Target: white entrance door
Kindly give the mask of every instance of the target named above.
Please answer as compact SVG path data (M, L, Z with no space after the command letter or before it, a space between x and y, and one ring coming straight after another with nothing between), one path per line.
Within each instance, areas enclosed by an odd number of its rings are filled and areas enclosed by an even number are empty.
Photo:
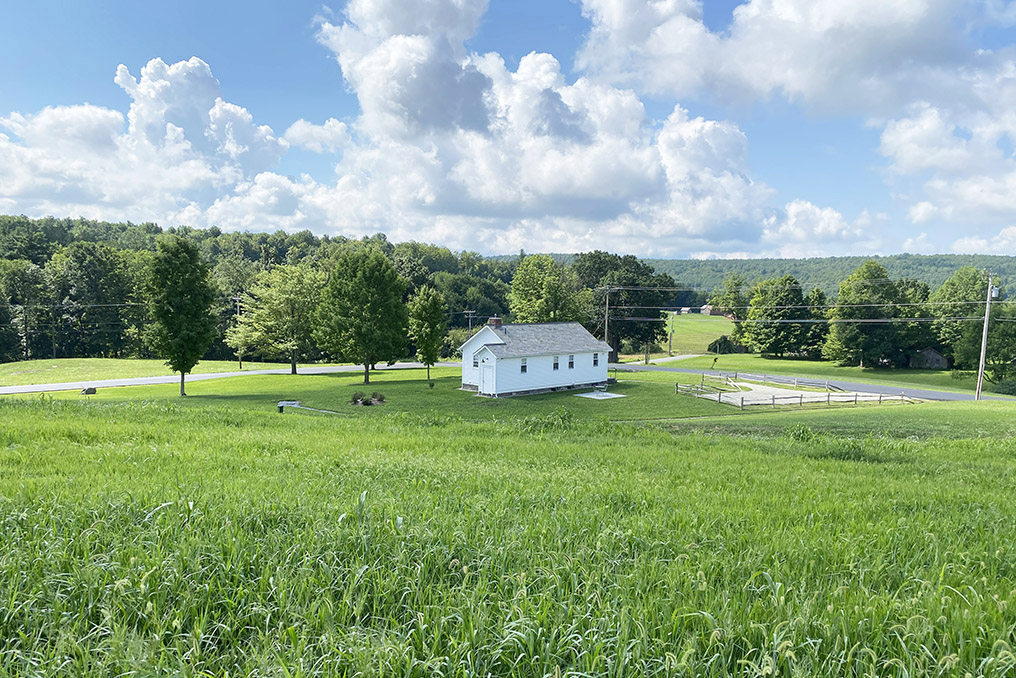
M480 393L488 394L493 394L494 386L494 372L493 365L487 364L482 364L481 368L479 388Z

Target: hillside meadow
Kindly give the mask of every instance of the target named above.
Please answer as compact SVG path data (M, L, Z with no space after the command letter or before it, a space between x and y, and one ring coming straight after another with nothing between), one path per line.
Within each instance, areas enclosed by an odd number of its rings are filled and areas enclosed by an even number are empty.
M386 404L368 408L349 406L355 375L256 376L193 383L189 398L172 397L172 386L100 390L99 395L0 399L0 675L463 676L819 676L1012 675L1016 582L1013 411L1012 403L945 403L749 413L673 394L673 375L638 375L611 388L629 397L597 403L566 394L488 401L456 390L455 373L441 370L432 390L416 371L377 373ZM281 396L341 414L275 409Z

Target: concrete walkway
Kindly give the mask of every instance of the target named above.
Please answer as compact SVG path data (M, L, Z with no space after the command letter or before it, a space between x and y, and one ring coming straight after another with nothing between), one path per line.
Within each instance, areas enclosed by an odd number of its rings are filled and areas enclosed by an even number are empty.
M91 387L102 388L168 384L178 384L180 378L178 374L170 376L161 376L82 381L0 387L0 395L8 395L77 390ZM188 375L185 379L187 383L204 380L253 375L289 375L292 370L288 367L276 369L212 373ZM343 365L341 366L315 366L301 367L298 371L300 375L343 373L362 373L363 365ZM405 362L390 366L382 365L375 369L379 371L386 371L419 368L425 367L419 362ZM433 367L459 367L462 363L438 363Z
M969 401L974 400L974 394L969 392L952 392L929 389L879 384L874 384L836 380L828 380L828 384L849 392L860 392L878 395L901 396L923 400L952 401ZM689 374L724 375L725 373L708 370L702 370L666 367L653 365L623 364L610 363L609 368L621 371L644 371ZM1013 401L1013 398L993 395L981 397L986 400L1000 400Z

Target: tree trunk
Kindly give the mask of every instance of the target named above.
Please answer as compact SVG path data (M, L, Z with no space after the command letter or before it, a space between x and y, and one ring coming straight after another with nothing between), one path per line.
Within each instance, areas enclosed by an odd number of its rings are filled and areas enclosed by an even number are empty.
M181 371L180 376L180 396L186 396L185 389L185 373Z
M430 380L430 364L428 364L426 365L427 371L427 377L428 383Z
M297 372L297 354L295 348L291 354L291 374L296 376Z
M370 364L365 362L364 367L364 384L367 385L369 384Z

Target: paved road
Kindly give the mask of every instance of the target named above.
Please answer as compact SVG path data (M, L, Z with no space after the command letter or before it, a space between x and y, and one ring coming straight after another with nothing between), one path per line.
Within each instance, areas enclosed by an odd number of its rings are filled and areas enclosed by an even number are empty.
M89 387L102 388L146 385L179 384L179 375L113 379L0 387L0 395L7 395L52 392L59 391L78 390ZM187 383L212 379L253 375L289 375L291 370L288 366L280 369L255 370L188 375L186 379ZM362 373L364 367L355 365L341 366L312 366L299 368L299 374L320 374L358 372ZM383 371L425 367L421 363L407 362L389 366L380 366L376 369ZM438 363L435 367L459 367L461 363Z
M692 358L699 357L703 354L685 354L683 355L677 355L652 359L650 361L651 364L656 364L670 362Z
M974 400L974 393L941 391L918 388L854 382L837 380L829 380L829 384L847 391L891 395L898 396L902 394L911 398L927 400L956 401ZM726 374L714 371L666 367L652 365L620 364L611 363L608 367L620 370L682 373L687 374ZM998 400L1013 400L1012 398L997 396L983 396L983 399Z

